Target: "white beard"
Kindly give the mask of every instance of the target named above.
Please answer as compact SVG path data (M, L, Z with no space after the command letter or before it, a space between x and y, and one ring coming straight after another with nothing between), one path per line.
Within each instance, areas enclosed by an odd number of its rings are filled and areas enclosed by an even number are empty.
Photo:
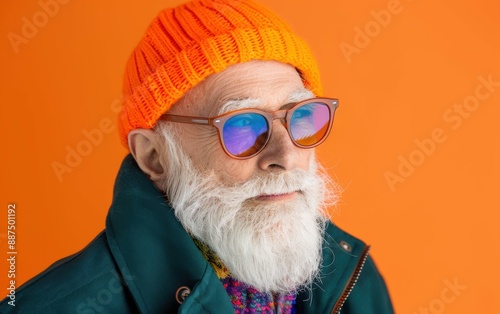
M298 170L269 173L259 177L253 177L241 184L224 185L219 177L210 171L201 172L194 168L190 160L164 126L161 134L166 142L165 148L168 152L160 156L161 162L167 172L161 186L173 208L176 216L190 234L208 245L227 267L233 277L254 287L261 292L286 293L309 286L318 274L321 262L323 235L327 218L322 207L326 192L324 174L318 174L316 161L312 160L309 172ZM294 192L299 191L293 200L273 202L257 201L252 198L264 194L280 194Z

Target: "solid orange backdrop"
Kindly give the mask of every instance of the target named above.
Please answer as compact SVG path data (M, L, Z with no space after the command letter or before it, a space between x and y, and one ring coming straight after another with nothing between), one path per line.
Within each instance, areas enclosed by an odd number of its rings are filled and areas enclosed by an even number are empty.
M279 14L310 44L319 62L326 95L341 99L332 135L318 150L320 159L344 189L341 202L334 210L333 221L372 245L372 254L387 281L397 313L500 313L499 229L500 205L498 194L499 161L500 43L499 4L486 0L446 3L415 0L342 1L338 0L295 1L261 0L263 4ZM58 259L81 249L103 228L115 176L126 150L119 143L116 126L116 114L120 104L122 75L126 60L151 20L161 8L178 4L183 1L120 1L34 0L24 1L4 0L0 6L1 131L3 135L1 171L0 251L7 256L7 212L9 203L16 203L16 284L25 282ZM0 288L7 292L9 265L6 258L0 258Z

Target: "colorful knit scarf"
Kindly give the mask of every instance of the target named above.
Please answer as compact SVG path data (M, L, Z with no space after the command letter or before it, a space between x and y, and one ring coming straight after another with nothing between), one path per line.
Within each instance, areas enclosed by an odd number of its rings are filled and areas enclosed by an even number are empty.
M236 314L253 313L258 313L271 314L275 313L286 314L294 314L295 310L294 306L297 295L293 292L288 294L279 294L274 299L272 294L260 292L251 286L231 277L230 272L215 253L204 243L194 238L194 241L202 253L204 257L212 266L229 296Z

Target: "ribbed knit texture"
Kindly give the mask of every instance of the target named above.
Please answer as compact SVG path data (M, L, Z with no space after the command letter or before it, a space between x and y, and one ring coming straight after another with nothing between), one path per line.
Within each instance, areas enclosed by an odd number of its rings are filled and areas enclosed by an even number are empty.
M277 313L284 314L295 314L296 293L294 292L276 295L275 297L269 293L264 293L247 284L232 277L228 269L217 255L212 251L208 245L196 238L192 239L201 252L204 257L210 264L221 281L230 299L236 314L254 314L252 313L269 314Z
M136 128L152 128L158 119L163 114L190 89L209 75L223 71L230 65L253 60L273 60L290 64L300 71L306 87L318 95L323 94L316 62L307 44L293 33L287 24L264 7L246 0L198 0L189 2L178 7L162 11L153 21L140 42L133 52L126 67L123 90L123 106L119 116L119 132L123 144L128 148L127 137L129 132Z
M222 283L228 294L236 314L272 314L276 313L285 314L295 314L295 308L296 296L295 292L277 295L275 299L270 293L263 293L252 287L232 277L228 277L223 279L222 278Z

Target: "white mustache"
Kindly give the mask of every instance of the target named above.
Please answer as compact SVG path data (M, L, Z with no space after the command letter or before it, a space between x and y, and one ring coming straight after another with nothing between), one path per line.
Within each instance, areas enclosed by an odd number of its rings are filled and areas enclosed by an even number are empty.
M313 174L303 170L298 169L289 172L273 173L258 176L258 177L251 178L243 184L239 184L233 185L227 188L234 189L238 189L241 193L247 199L255 198L264 195L276 195L287 194L295 192L303 192L312 187L317 179Z

